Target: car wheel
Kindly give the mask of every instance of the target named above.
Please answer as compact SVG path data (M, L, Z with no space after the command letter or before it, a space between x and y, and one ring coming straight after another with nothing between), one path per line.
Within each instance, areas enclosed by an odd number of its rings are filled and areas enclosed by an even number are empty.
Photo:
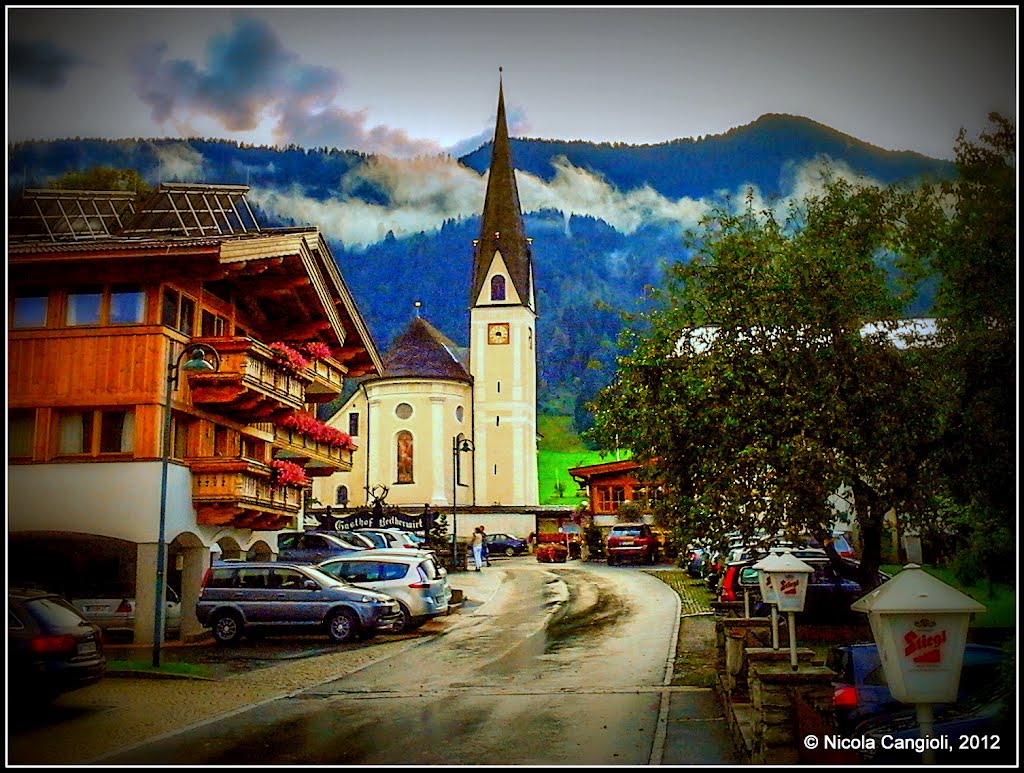
M607 560L607 565L610 566L614 566L616 562L615 561L614 557L612 555L608 555Z
M359 624L356 615L349 610L343 609L331 614L327 621L327 630L328 634L332 640L338 643L347 643L354 640L357 636L359 632Z
M212 633L215 640L220 644L228 645L235 644L241 639L243 630L243 624L239 615L234 612L222 612L217 614L212 623Z
M514 557L515 555L515 549L510 546L506 548L504 552L507 557Z

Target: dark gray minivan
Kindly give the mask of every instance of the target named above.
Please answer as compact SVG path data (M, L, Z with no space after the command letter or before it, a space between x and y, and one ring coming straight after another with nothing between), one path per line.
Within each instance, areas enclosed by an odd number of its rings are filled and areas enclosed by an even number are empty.
M231 561L215 565L207 571L195 612L200 623L211 630L216 641L225 645L237 642L245 631L268 633L285 633L292 629L322 628L333 641L343 643L381 631L396 630L402 626L403 618L398 602L385 594L356 587L329 576L313 567L293 563Z

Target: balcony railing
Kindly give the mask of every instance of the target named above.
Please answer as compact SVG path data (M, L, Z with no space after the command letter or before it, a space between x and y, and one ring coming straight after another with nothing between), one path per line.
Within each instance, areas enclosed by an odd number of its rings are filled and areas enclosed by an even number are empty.
M313 477L329 475L335 472L352 470L353 450L330 446L327 442L317 441L304 434L268 422L256 424L256 428L268 433L272 434L276 458L284 459L305 465L306 474Z
M193 478L193 503L196 509L198 524L219 525L265 530L277 530L292 527L302 505L302 488L294 486L279 486L271 484L271 468L254 461L241 458L219 458L188 459Z
M207 373L189 372L188 377L193 404L250 421L270 420L302 408L306 401L306 389L314 380L308 368L300 373L291 372L274 358L273 351L263 343L247 338L196 338L192 343L205 343L215 348L220 356L220 367L217 372Z
M312 383L306 388L306 402L315 403L327 402L340 395L343 390L345 372L340 364L332 359L314 360L307 370L312 379Z

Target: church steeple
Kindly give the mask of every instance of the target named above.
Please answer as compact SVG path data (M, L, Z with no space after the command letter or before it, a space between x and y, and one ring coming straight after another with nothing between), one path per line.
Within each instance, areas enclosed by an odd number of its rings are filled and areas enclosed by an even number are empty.
M480 237L475 243L473 278L470 304L474 305L479 297L482 286L492 266L496 252L500 252L511 281L523 305L533 309L532 276L532 259L529 241L526 236L515 177L507 126L502 84L499 67L499 90L497 114L489 173L483 212Z

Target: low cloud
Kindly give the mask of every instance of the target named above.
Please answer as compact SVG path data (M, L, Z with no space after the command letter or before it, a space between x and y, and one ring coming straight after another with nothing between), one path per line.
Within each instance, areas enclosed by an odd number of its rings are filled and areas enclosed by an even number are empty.
M338 104L344 84L342 76L332 69L303 63L295 52L286 49L271 26L259 20L240 18L231 32L213 37L208 44L204 66L186 59L166 59L167 45L159 42L139 49L132 60L137 96L150 107L153 119L161 124L171 124L180 134L195 134L194 123L209 119L232 133L252 131L266 121L271 121L275 144L286 146L293 143L303 147L335 147L405 157L442 152L437 143L410 138L405 131L367 124L365 111L345 109Z
M83 64L84 60L46 40L38 40L30 41L13 39L8 42L7 72L10 84L49 89L59 88L67 82L70 71L76 66Z
M319 226L327 236L356 249L382 241L389 231L400 238L411 233L437 231L446 220L457 220L480 215L488 179L445 155L405 160L376 156L346 175L335 197L321 201L306 194L299 183L287 189L254 188L250 196L267 211L300 223ZM522 207L525 213L547 210L561 211L567 222L572 215L597 217L627 236L646 225L674 225L681 229L693 227L718 207L740 212L749 202L755 211L770 210L783 221L792 201L823 192L826 181L839 177L863 184L879 185L854 173L846 164L821 159L791 166L785 174L789 195L768 200L756 187L745 185L709 198L668 198L647 186L623 192L597 174L573 166L564 156L553 160L555 173L550 182L523 172L515 173ZM358 194L368 186L384 195L389 204L383 205L366 202Z
M161 181L177 181L182 182L203 180L203 166L204 160L201 153L185 143L161 144L155 146L154 150L159 162L159 169L158 176Z

